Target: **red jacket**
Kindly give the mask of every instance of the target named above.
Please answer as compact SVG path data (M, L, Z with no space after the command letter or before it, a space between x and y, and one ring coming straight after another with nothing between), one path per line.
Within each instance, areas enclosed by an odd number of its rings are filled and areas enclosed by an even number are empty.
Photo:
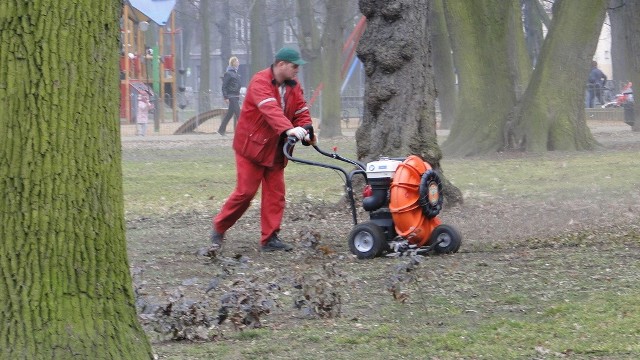
M283 132L294 127L312 124L309 109L305 100L302 88L296 80L285 81L286 88L284 101L286 105L283 112L280 95L271 67L255 74L249 83L234 136L233 147L238 154L262 166L271 167L276 162L284 162L284 157L282 150L286 136Z

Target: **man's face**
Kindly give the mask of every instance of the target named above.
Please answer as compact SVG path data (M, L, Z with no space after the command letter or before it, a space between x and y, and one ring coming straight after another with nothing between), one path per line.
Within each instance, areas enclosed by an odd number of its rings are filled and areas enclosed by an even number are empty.
M293 79L297 76L299 69L299 65L288 62L282 61L278 63L278 65L282 75L285 80L289 80Z

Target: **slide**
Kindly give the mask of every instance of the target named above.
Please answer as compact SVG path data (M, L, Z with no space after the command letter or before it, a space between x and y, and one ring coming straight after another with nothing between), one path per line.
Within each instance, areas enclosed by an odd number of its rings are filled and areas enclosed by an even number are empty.
M198 126L209 120L218 116L222 116L227 113L227 108L218 108L202 113L191 118L182 124L173 134L176 135L185 134L193 132Z

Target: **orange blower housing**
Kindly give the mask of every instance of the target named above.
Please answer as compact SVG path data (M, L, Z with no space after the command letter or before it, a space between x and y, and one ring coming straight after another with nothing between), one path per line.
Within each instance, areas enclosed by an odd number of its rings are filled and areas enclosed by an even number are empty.
M428 245L431 235L435 228L441 224L441 220L437 216L441 207L441 184L431 165L415 155L410 155L397 167L390 186L389 207L397 234L406 239L410 244L420 246Z

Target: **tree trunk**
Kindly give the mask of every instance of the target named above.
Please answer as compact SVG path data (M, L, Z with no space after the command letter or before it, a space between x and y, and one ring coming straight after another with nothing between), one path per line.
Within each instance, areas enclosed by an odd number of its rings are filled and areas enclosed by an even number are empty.
M626 43L628 58L628 62L627 73L630 74L630 79L635 88L635 101L633 106L635 118L633 127L633 131L640 131L640 91L637 89L640 89L640 3L637 1L625 1L625 9L623 12L625 17L624 22L626 26Z
M627 45L625 33L627 27L625 23L625 12L627 8L625 5L626 1L624 0L610 0L609 11L608 10L611 32L611 48L612 70L612 80L615 80L615 87L618 92L620 89L620 84L630 80L629 67L627 60L632 55L627 53Z
M270 37L266 19L266 14L265 10L266 6L265 0L255 0L251 9L251 24L250 28L251 42L251 65L252 75L263 69L268 68L273 61L275 53L271 47Z
M4 0L0 8L0 101L3 105L0 115L0 194L0 337L0 359L151 359L152 353L148 341L137 320L126 251L118 112L119 95L118 66L121 2L116 0L89 1L63 0L32 2Z
M341 128L341 92L340 94L341 82L342 49L344 30L344 15L347 9L344 0L326 0L326 14L328 14L323 35L323 75L322 116L321 133L323 137L331 138L342 135Z
M295 16L294 7L294 0L272 0L271 6L269 12L269 19L270 19L273 36L273 48L276 52L285 45L285 28L292 25L292 20Z
M191 41L194 30L194 22L192 19L193 14L190 13L191 5L185 0L177 1L175 14L176 20L176 24L178 29L177 39L179 47L178 52L179 56L176 60L176 65L178 69L183 70L189 66L189 50L191 47ZM181 83L184 83L184 74L180 74Z
M466 155L494 152L503 147L503 129L507 115L515 104L526 85L530 71L522 27L521 14L518 0L477 0L470 2L444 0L444 6L454 59L458 72L460 98L456 120L451 129L449 136L443 145L443 149L447 154Z
M299 29L298 39L298 43L300 50L303 59L308 62L303 68L303 82L306 94L306 98L312 96L312 93L321 82L323 69L321 58L321 36L314 15L314 11L311 0L297 0L297 13Z
M285 21L279 21L272 23L272 25L271 26L274 34L273 43L273 48L275 52L276 52L284 46L284 37L285 25L286 25Z
M451 46L444 16L444 12L442 0L434 0L432 3L430 19L430 34L432 46L433 63L437 95L441 116L440 128L449 130L455 118L458 96L456 86L455 69L451 52Z
M525 38L530 61L530 62L535 69L537 61L544 38L543 34L542 21L539 10L538 9L542 7L539 5L538 0L522 0L523 6L523 13L525 34Z
M429 0L359 0L360 11L367 19L367 26L357 48L357 53L365 68L366 81L364 99L364 115L362 124L356 132L357 154L359 160L366 162L377 159L381 156L402 157L412 154L420 156L435 168L440 169L441 152L437 142L435 110L435 90L428 30ZM453 204L463 201L460 191L446 181L445 196Z
M543 46L538 63L521 104L514 111L514 116L510 121L509 138L513 140L511 146L534 152L540 152L550 150L592 150L598 145L586 124L584 107L584 90L590 67L592 57L595 52L602 25L605 17L608 0L594 0L587 2L557 0L554 6L554 20Z
M232 22L229 0L224 0L220 2L222 7L221 15L216 22L216 26L220 35L220 49L221 65L220 74L224 74L228 65L228 61L232 55L232 48L231 43L232 41L231 20Z
M201 37L201 53L199 78L198 109L199 113L203 113L212 109L211 100L211 43L210 24L209 26L210 13L209 9L211 0L201 0L199 7L199 18L202 32Z
M356 132L358 158L363 161L376 160L380 155L396 157L412 154L420 155L437 167L442 156L436 138L434 103L435 91L430 56L430 49L427 31L427 18L428 0L411 1L407 0L359 0L360 10L367 19L367 26L357 48L357 53L365 68L366 82L364 98L365 106L363 122Z
M178 107L183 108L189 104L185 93L188 74L187 70L191 65L190 50L194 41L193 37L198 25L193 19L197 17L194 6L186 0L182 0L177 2L175 15L177 24L179 47L178 51L179 55L176 63L178 70L177 80L178 84ZM159 118L158 123L159 126Z

